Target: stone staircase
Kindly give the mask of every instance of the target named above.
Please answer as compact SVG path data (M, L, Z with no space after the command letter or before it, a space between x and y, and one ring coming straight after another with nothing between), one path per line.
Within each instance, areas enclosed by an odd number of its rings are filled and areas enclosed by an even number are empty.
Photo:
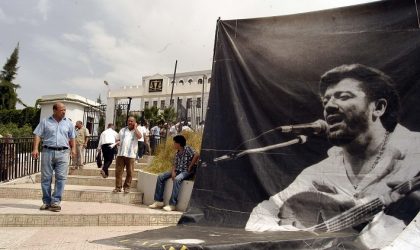
M38 209L42 204L41 198L42 194L40 184L40 173L33 176L34 183L27 177L8 183L0 184L0 227L35 227L58 226L62 227L83 226L165 226L176 225L181 215L181 212L168 212L161 210L153 210L142 204L143 194L137 190L137 172L151 161L146 158L135 164L135 171L130 194L118 193L111 193L115 186L115 163L112 164L109 170L109 177L105 179L101 177L95 163L86 164L84 169L70 170L64 192L61 212L42 211Z

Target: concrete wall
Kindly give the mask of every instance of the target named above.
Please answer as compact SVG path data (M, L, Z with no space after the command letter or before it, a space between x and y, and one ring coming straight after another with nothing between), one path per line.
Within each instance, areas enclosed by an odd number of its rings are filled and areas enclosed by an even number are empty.
M138 181L137 187L138 191L143 192L143 204L148 205L152 204L154 201L154 194L158 175L141 171L138 171ZM188 206L192 191L194 183L195 182L186 180L182 182L180 192L178 196L178 202L176 208L179 211L186 211ZM166 183L165 187L164 196L164 201L165 205L168 205L172 190L173 183L170 178Z

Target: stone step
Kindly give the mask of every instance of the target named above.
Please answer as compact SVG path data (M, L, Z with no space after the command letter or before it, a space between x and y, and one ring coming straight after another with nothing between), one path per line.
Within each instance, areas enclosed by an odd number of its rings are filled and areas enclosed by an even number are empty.
M104 178L101 176L78 176L68 175L67 177L66 184L71 185L93 186L98 186L115 187L115 177L112 177ZM137 186L137 178L133 178L132 182L131 183L131 188L135 190ZM40 183L41 179L41 174L37 174L35 177L35 182ZM53 184L54 182L54 177L53 179ZM124 183L124 179L123 177L123 181Z
M82 202L64 201L60 204L62 208L61 212L41 211L39 208L42 202L36 200L10 199L0 198L0 227L69 227L92 226L167 226L176 225L182 213L178 212L168 212L161 210L155 210L139 205L129 205L110 203L88 202Z
M100 169L96 168L96 169L89 168L85 168L83 169L69 170L69 175L78 176L101 176L100 173ZM115 169L108 169L109 175L109 177L115 177ZM137 176L137 172L138 174L139 169L135 169L134 172L134 176L138 177ZM124 179L126 175L126 171L124 171L123 176Z
M114 187L94 186L66 185L63 197L63 201L92 202L105 202L109 203L132 204L138 204L142 203L143 194L134 190L128 194L120 193L111 193ZM22 184L12 184L0 186L0 198L30 199L41 200L42 198L42 193L40 183L24 183Z
M134 168L135 169L143 169L149 165L146 163L135 163ZM110 165L109 169L115 169L115 161Z

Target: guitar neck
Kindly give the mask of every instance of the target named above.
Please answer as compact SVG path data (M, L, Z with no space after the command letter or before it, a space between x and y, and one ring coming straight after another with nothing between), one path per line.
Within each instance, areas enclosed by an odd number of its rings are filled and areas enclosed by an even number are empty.
M366 203L356 206L346 211L319 224L312 227L305 229L311 231L315 231L336 232L361 223L370 220L375 215L384 209L384 207L389 204L384 204L381 198L376 198ZM407 194L419 186L420 176L412 179L406 182L402 183L391 190L390 193L396 192L400 194Z

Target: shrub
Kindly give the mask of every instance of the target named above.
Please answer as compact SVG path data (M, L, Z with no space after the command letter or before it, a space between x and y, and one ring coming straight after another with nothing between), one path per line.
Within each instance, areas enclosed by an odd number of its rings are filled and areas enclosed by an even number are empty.
M162 173L171 170L173 166L174 158L176 151L173 146L173 142L172 138L168 138L165 143L161 143L157 148L157 152L150 166L146 167L145 171L152 173ZM200 152L201 148L202 137L202 133L196 132L185 132L187 131L181 133L186 139L188 145L194 149L198 153Z
M26 124L22 127L18 127L18 125L14 123L8 123L6 124L0 124L0 134L4 136L6 134L12 134L12 135L14 138L19 137L29 137L33 136L33 132L32 128L30 124Z

